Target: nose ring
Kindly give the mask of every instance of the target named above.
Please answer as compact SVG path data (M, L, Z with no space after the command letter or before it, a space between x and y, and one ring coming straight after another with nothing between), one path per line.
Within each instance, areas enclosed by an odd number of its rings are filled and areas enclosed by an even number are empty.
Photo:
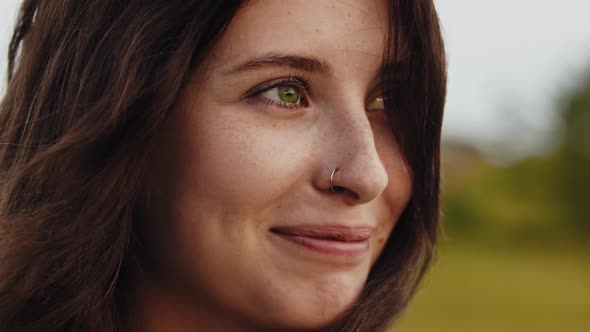
M339 170L339 168L335 168L332 172L330 176L330 188L332 192L336 192L336 191L333 186L332 184L333 180L333 175L334 177L335 172Z

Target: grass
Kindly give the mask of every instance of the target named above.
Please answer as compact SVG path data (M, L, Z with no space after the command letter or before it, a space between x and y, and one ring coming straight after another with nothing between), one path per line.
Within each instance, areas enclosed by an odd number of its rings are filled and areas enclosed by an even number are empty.
M553 250L529 250L486 249L473 246L455 246L440 249L437 262L426 278L417 296L404 315L391 330L397 332L458 332L462 331L479 332L590 332L590 256L587 252L569 249Z

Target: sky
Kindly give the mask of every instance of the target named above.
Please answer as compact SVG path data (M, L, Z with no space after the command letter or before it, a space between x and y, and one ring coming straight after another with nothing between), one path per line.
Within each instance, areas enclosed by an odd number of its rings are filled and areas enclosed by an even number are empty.
M525 153L537 153L555 140L552 128L559 124L560 97L576 86L581 77L581 72L590 70L590 1L584 0L493 0L434 0L441 20L448 55L449 73L448 94L443 131L445 137L461 138L494 145L499 144L505 148L519 150Z
M559 124L559 97L576 86L583 70L590 70L590 1L586 0L434 0L440 17L447 49L449 69L448 94L443 131L444 138L472 142L492 154L501 146L532 154L536 153L555 141L552 129ZM20 0L1 0L0 8L0 94L5 90L6 50Z

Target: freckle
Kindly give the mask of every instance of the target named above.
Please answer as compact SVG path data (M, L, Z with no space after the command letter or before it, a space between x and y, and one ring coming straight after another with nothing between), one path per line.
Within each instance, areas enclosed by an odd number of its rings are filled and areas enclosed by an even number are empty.
M319 32L318 33L321 31L319 30L321 29L317 28L316 27L315 32Z
M385 240L384 238L379 238L378 241L379 244L383 244Z

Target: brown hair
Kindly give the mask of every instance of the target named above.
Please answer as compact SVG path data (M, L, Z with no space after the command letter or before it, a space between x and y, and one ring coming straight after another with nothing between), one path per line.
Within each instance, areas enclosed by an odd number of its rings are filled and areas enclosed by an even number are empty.
M130 313L126 305L133 286L133 274L138 250L134 212L145 169L146 145L170 109L191 72L210 51L244 1L199 0L122 1L96 0L24 0L9 48L7 92L0 105L0 331L123 331ZM384 329L408 303L433 257L438 229L439 191L439 145L446 86L445 56L438 20L432 0L391 0L390 13L391 23L385 64L404 63L384 66L383 77L386 106L393 127L413 176L413 194L381 256L372 269L362 297L339 322L330 328L335 331L376 331ZM408 58L399 62L397 48L407 50Z

